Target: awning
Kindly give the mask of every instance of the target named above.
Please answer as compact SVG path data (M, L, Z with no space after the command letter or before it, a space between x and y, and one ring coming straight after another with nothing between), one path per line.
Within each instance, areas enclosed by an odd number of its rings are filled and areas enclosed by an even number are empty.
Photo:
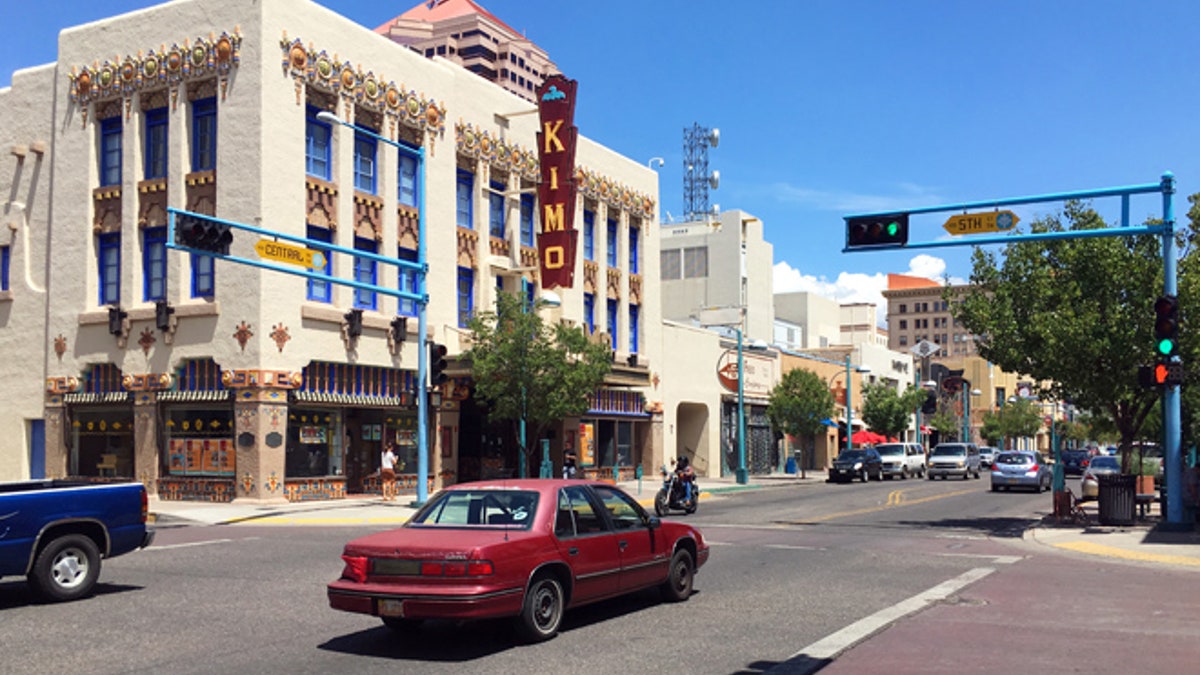
M349 405L363 407L376 407L380 408L389 407L412 407L415 398L409 396L395 397L389 397L331 393L299 391L293 391L292 395L293 401L300 402L319 403L339 405Z

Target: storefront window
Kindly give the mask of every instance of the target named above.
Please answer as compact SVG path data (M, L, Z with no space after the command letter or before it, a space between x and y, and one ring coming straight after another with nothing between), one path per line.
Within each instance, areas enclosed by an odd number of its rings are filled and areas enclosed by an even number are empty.
M343 474L343 459L341 421L340 413L333 410L301 410L291 415L289 419L285 467L286 477L291 478L314 477Z
M633 422L620 420L583 420L580 425L579 438L581 454L581 463L585 466L610 467L632 466L633 436Z
M397 459L395 469L396 473L416 473L418 464L417 421L417 414L402 414L388 420L388 437L396 442L395 452Z
M228 407L214 408L174 407L167 410L166 433L167 461L166 474L177 476L201 476L230 477L235 474L236 458L233 436L233 414Z
M70 474L80 476L109 476L130 477L134 475L133 456L133 416L130 408L113 408L115 409L75 410L73 424L73 450L71 461Z

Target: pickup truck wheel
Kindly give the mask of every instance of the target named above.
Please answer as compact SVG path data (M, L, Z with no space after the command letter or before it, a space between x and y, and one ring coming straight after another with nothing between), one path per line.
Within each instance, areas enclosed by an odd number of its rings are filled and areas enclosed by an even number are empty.
M53 540L38 554L28 580L38 594L49 601L66 601L83 597L92 591L98 579L101 565L98 549L91 539L82 535L66 535Z

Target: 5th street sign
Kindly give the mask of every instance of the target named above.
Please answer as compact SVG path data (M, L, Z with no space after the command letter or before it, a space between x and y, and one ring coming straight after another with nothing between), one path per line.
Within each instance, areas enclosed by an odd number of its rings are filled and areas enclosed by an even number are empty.
M302 247L265 239L260 239L255 245L254 249L261 257L269 259L312 269L323 268L325 264L325 257L321 252Z
M972 214L962 214L951 216L944 224L944 229L952 235L1003 232L1013 229L1020 219L1011 211L1005 210Z

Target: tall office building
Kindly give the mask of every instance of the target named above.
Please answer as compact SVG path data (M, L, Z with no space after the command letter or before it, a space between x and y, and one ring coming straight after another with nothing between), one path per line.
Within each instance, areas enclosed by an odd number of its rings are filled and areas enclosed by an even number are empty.
M429 58L440 56L465 68L525 99L534 101L536 89L547 76L559 71L543 49L472 0L432 0L423 2L375 29L376 32Z

